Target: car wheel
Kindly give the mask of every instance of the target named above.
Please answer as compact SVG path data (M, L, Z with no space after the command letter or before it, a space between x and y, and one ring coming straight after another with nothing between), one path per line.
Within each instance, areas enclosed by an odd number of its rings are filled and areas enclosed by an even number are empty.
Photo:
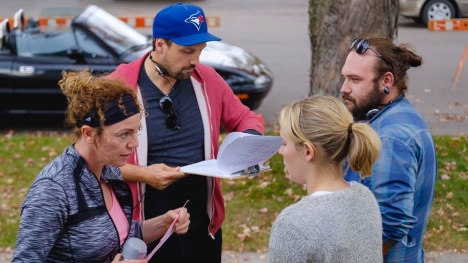
M455 12L455 8L451 2L447 0L429 0L424 6L421 16L423 23L427 25L429 20L445 20L455 18L456 14Z

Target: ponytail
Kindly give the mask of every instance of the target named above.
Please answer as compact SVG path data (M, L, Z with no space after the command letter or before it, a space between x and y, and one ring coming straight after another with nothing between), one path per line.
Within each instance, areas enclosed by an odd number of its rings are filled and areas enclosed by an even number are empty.
M372 165L377 160L381 145L380 139L375 131L366 123L353 123L353 117L345 105L336 98L326 95L315 95L305 99L301 100L283 108L280 114L279 122L283 134L297 144L308 142L316 149L320 149L320 156L326 164L333 163L338 167L348 155L351 169L360 173L361 178L369 177L372 173Z
M352 133L353 137L351 140L349 147L349 165L353 171L358 171L361 178L365 178L372 175L372 167L374 163L377 159L381 148L381 143L380 139L377 134L368 124L362 123L354 123L352 126Z

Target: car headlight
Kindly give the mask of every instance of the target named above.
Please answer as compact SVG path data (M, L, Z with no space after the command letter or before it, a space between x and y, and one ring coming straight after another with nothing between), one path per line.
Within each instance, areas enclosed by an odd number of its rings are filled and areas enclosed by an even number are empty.
M259 86L263 86L269 82L269 78L263 75L262 75L258 77L257 77L254 82L254 84Z

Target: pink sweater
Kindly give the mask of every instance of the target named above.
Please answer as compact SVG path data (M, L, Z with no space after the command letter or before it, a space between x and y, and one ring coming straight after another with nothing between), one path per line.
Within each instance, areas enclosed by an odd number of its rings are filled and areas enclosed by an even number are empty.
M217 156L219 144L219 134L221 126L228 131L243 131L251 129L263 133L264 129L262 124L254 113L239 100L225 81L212 67L204 65L197 65L191 77L192 84L194 89L202 117L204 129L204 145L205 159L213 159ZM210 218L209 232L213 235L218 231L225 217L224 203L219 178L207 177L208 183L208 193L207 212ZM109 76L119 79L125 82L136 91L141 103L142 101L141 94L137 83L140 70L148 54L128 64L123 64L117 67L116 71L110 74ZM139 137L139 146L127 162L143 166L147 165L147 138L146 121L143 117L142 122L142 131ZM129 182L134 198L135 205L143 198L144 186L142 182ZM134 213L134 219L139 220L144 218L142 207L136 206Z

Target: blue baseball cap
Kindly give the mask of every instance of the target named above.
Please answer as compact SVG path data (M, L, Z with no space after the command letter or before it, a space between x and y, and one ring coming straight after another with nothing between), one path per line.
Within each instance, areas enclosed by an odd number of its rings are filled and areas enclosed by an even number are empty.
M153 38L159 38L168 39L181 46L189 46L211 41L220 41L220 38L208 33L206 18L202 9L196 5L188 4L184 4L179 2L179 3L168 6L156 14L153 24Z

